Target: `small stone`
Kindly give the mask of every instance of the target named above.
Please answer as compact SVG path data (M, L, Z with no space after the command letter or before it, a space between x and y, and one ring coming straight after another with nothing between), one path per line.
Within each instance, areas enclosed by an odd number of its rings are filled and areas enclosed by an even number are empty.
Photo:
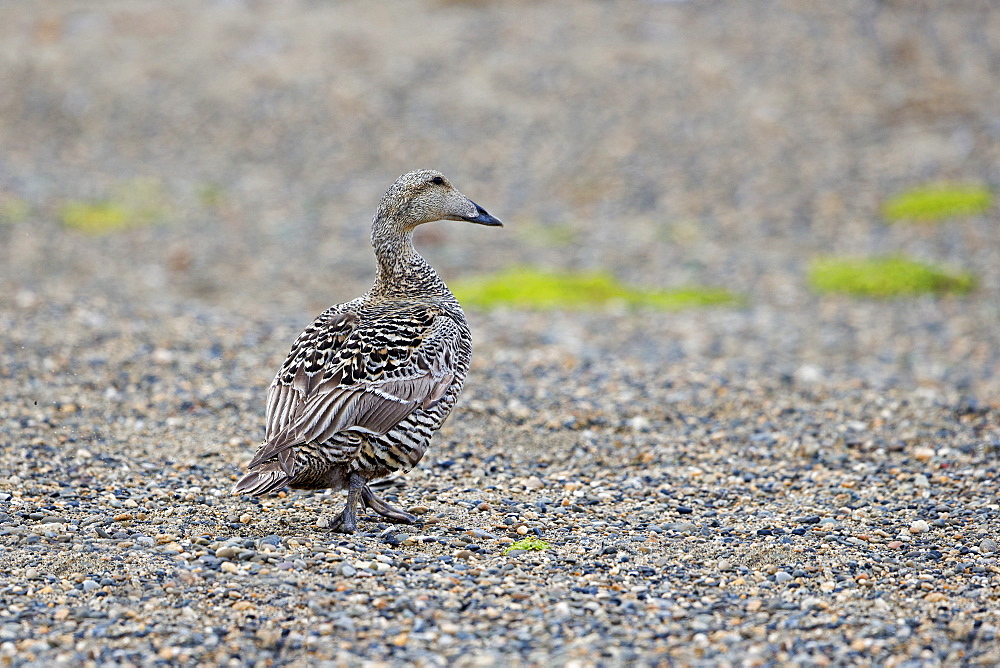
M466 533L468 533L471 536L482 539L496 540L497 536L494 534L484 530L480 529L473 529Z
M914 486L918 488L929 488L930 484L929 480L926 475L919 473L914 476Z
M225 572L230 573L236 573L239 571L239 567L234 563L230 561L226 561L220 564L220 569Z
M251 522L252 520L252 516L248 514L244 514L239 517L239 522L243 524L247 524Z
M629 421L629 426L633 431L640 432L649 431L652 425L651 421L643 415L633 417Z
M520 535L526 535L529 531L530 530L526 527L528 526L521 525L523 526L519 526L516 530L516 533Z
M981 554L992 554L998 552L998 546L997 542L993 539L989 538L985 538L980 542L979 547Z
M925 447L919 447L914 450L913 454L914 458L921 462L927 462L935 456L935 451L933 448Z
M407 541L411 537L405 533L396 533L394 530L382 536L382 541L394 547L398 546Z
M911 523L909 528L909 532L913 534L917 534L926 532L930 530L930 525L924 520L916 520Z
M338 569L340 574L344 577L353 577L357 572L356 568L350 564L344 563Z
M823 370L817 366L809 364L804 364L794 371L793 376L794 381L801 384L813 384L821 381L824 376Z
M822 599L815 597L806 597L800 603L800 609L803 610L822 609L826 607L825 603Z
M791 575L784 571L777 571L774 576L777 583L783 583L789 581L793 579Z
M697 525L691 522L669 522L662 525L664 529L684 533L692 533L697 530Z
M421 515L425 514L429 512L429 508L425 506L419 505L415 505L408 508L408 512L414 515Z
M94 591L100 587L98 583L93 580L88 579L83 581L82 586L83 590L86 592Z
M454 556L459 559L468 559L472 557L473 553L471 550L463 549L456 552Z
M545 485L543 481L537 477L533 476L525 480L524 487L531 489L541 489L545 487Z
M240 611L246 611L255 609L255 606L251 602L243 600L239 600L234 603L231 607L235 610Z
M215 551L215 556L220 559L232 559L238 555L239 551L238 547L233 546L223 546Z

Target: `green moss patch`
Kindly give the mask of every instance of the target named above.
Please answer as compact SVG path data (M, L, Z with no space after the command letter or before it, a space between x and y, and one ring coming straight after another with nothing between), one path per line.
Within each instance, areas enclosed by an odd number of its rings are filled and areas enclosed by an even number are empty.
M138 178L118 185L115 189L112 197L97 201L74 201L66 203L60 210L59 217L66 227L90 234L103 234L110 233L134 226L150 224L162 220L168 213L170 208L161 184L157 179Z
M543 540L535 538L524 538L510 545L504 550L503 554L506 555L515 550L540 551L547 549L551 547L549 543Z
M0 225L19 223L27 219L30 213L30 208L27 202L23 200L15 198L6 199L0 198Z
M979 215L989 210L992 205L992 193L986 187L955 184L932 184L901 193L887 200L883 206L883 215L890 221L910 220L921 222L932 222L948 218Z
M590 309L619 304L635 307L646 307L665 310L677 310L694 307L738 303L738 298L726 290L695 287L671 291L649 291L626 286L607 273L551 273L528 268L516 268L499 273L458 282L452 287L455 295L463 305L473 308L488 309L504 307L545 310L568 309Z
M70 228L93 234L112 232L128 226L129 222L129 214L122 206L109 202L70 202L63 207L60 212L60 217L64 225Z
M941 268L916 262L900 257L856 259L821 258L812 263L809 276L812 287L820 293L836 293L875 297L890 297L911 295L952 293L965 294L975 287L975 278L969 274L951 272Z
M214 208L219 206L225 201L225 191L221 186L215 183L205 183L199 188L198 193L199 200L204 207L209 208Z

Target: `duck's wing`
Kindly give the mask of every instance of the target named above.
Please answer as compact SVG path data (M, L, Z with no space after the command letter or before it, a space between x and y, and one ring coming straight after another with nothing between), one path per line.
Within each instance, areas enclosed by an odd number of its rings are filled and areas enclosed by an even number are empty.
M385 434L418 408L428 408L440 401L454 381L458 351L461 344L461 329L453 319L436 307L420 306L400 310L382 318L375 318L362 325L356 314L342 314L323 329L337 332L328 349L297 343L269 390L266 440L248 467L276 457L285 473L292 475L294 446L310 442L323 443L342 431L351 430L372 434Z
M309 395L322 380L324 372L335 362L345 343L358 328L359 318L355 311L340 312L334 307L322 314L296 338L286 359L270 385L267 396L265 427L265 442L269 441L293 421L304 397Z

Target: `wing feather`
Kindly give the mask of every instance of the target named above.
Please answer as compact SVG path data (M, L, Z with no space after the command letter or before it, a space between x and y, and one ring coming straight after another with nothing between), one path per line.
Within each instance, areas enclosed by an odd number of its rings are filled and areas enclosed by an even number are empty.
M331 348L323 366L319 367L306 339L312 328L308 329L296 341L286 362L270 387L268 394L266 440L251 462L250 468L277 456L284 471L292 474L294 446L310 442L325 442L341 431L352 430L384 435L419 408L428 408L442 399L454 381L453 351L459 343L460 331L455 321L436 308L420 307L423 318L414 318L422 326L408 333L413 340L410 346L399 346L389 351L383 346L373 364L372 347L363 345L365 340L377 338L378 332L359 327L359 317L350 311L324 324L326 330L332 328L341 334L340 345ZM389 375L383 363L390 358L397 364Z

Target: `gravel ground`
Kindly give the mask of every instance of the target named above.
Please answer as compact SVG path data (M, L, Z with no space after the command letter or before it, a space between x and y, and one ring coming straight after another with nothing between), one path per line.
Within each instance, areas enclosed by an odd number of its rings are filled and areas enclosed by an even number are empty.
M49 3L0 9L0 129L0 665L533 665L997 665L1000 661L1000 222L997 212L935 226L885 226L878 203L901 188L939 178L1000 185L1000 14L987 3L843 3L819 9L797 3L440 3L402 0L373 7L359 3ZM414 527L365 516L355 537L325 529L342 496L299 492L256 500L227 494L262 435L264 390L296 334L323 307L359 294L372 277L367 225L381 191L399 172L425 165L441 168L468 194L509 224L500 232L443 224L423 229L417 244L448 280L514 263L611 270L624 280L662 288L696 281L742 292L745 305L676 313L470 313L476 351L465 395L419 468L389 486L385 497L421 517ZM826 252L857 254L900 252L976 272L980 287L969 297L872 302L811 295L802 276L809 257ZM81 198L107 198L158 211L159 223L98 238L67 231L57 221L62 205ZM550 549L504 553L516 540L542 537Z

